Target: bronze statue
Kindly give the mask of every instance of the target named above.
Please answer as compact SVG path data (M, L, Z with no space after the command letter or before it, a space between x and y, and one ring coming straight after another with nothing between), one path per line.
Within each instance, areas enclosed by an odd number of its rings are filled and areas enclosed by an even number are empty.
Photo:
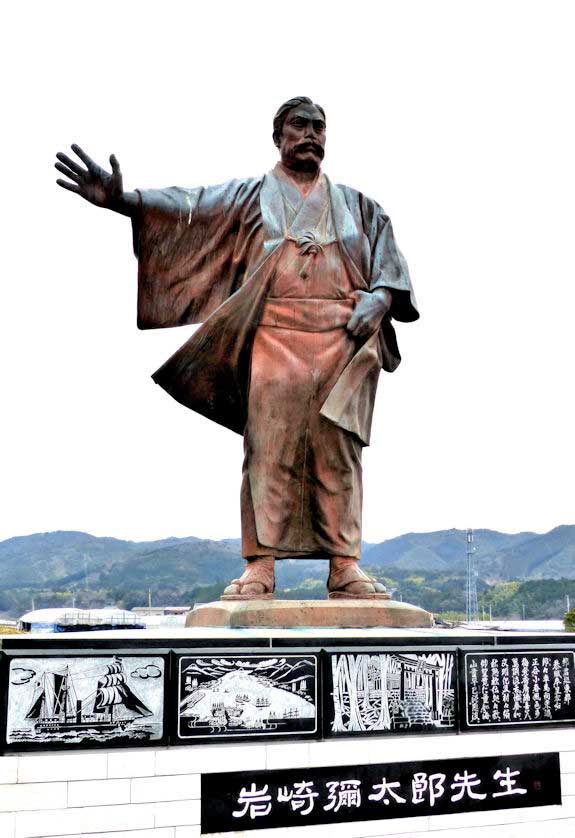
M154 375L154 380L181 403L243 436L245 451L241 495L242 553L248 564L243 575L225 588L223 599L272 598L276 557L330 558L329 597L386 598L385 588L358 568L361 548L362 447L369 444L373 406L380 369L392 372L401 360L391 319L410 322L418 317L406 263L394 240L390 220L378 204L349 187L333 184L321 171L326 134L325 111L305 96L282 104L273 120L273 139L282 159L268 175L205 188L124 191L118 160L110 156L111 174L102 169L77 145L71 147L84 166L60 152L56 168L68 178L57 183L95 204L131 217L138 260L138 326L143 329L198 323L204 324Z

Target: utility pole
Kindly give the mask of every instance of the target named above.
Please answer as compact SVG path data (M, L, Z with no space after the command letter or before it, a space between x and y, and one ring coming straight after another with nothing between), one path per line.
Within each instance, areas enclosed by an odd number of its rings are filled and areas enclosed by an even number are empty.
M525 621L525 605L526 604L522 603L522 609L523 621Z
M148 606L150 609L152 605L151 592L151 588L149 588L148 593Z
M477 583L476 585L477 574L474 566L473 555L475 551L473 529L467 529L466 534L467 570L466 591L466 620L470 622L478 619Z
M566 596L566 611L567 613L571 610L570 605L570 597L568 593Z

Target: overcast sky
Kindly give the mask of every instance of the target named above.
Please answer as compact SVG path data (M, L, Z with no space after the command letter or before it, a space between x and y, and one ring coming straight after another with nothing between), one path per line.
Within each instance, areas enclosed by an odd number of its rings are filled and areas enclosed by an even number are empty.
M179 406L149 376L189 336L190 328L138 332L135 321L136 273L128 220L94 207L55 185L54 154L76 141L103 165L112 151L120 159L126 188L208 184L266 172L276 161L270 124L278 104L295 95L308 95L326 108L328 126L325 171L335 180L362 190L385 206L411 269L422 317L418 323L397 326L403 361L397 373L381 375L371 445L365 452L364 537L374 542L406 532L462 527L544 531L562 523L574 523L573 368L575 172L573 4L569 2L400 0L372 2L101 2L13 3L3 11L3 256L0 342L2 402L0 538L66 528L136 540L191 535L216 538L238 536L242 438Z

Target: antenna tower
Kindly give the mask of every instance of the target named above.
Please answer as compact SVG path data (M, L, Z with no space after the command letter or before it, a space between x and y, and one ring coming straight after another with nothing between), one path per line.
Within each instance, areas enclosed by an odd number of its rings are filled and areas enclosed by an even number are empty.
M474 564L473 555L475 551L473 529L467 529L466 534L467 562L466 601L466 618L468 622L479 620L478 619L477 583L476 585L477 575Z

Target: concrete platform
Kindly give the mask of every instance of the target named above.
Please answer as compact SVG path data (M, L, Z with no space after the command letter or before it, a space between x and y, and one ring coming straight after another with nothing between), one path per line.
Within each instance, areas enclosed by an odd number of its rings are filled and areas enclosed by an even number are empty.
M186 627L278 627L286 628L301 627L329 627L352 628L382 627L405 628L433 628L433 617L429 612L407 603L393 600L345 600L270 600L218 601L197 605L187 614Z

